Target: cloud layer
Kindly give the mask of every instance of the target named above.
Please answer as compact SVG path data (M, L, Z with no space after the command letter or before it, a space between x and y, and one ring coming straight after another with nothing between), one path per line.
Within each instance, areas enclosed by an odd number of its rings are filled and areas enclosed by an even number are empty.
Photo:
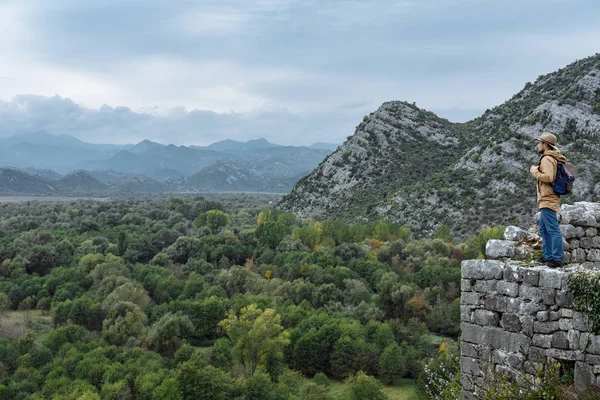
M528 81L598 51L600 28L596 20L600 7L596 0L551 1L411 0L390 1L244 0L162 1L114 0L87 2L68 0L19 2L0 0L0 135L30 129L67 133L96 142L129 142L144 138L180 144L203 144L226 137L243 140L261 136L285 144L308 144L314 141L341 142L362 118L386 100L407 100L455 121L464 121L509 98Z

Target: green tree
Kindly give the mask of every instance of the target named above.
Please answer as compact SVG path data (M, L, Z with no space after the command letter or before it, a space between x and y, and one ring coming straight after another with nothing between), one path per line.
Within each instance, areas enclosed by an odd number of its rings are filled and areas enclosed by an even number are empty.
M394 343L386 347L379 360L379 372L381 379L384 384L392 384L406 373L406 359L403 357L401 347L396 343Z
M181 363L176 373L176 378L183 400L230 400L231 394L235 387L233 379L225 372L212 366L199 366L192 360Z
M146 330L147 316L136 304L124 301L119 301L110 308L106 318L103 322L103 334L106 340L111 344L120 346L122 345L135 346L139 345L144 337Z
M148 334L148 343L154 350L170 358L172 358L183 342L188 337L193 334L194 327L189 318L181 313L172 314L170 312L166 314L151 327Z
M196 220L195 223L197 227L206 226L214 232L217 229L231 224L231 220L229 215L220 210L211 210L206 212L199 215Z
M121 230L118 235L117 242L118 256L123 256L127 250L128 246L128 239L127 235L125 231Z
M272 309L261 310L254 303L241 309L239 317L232 310L227 319L221 321L220 326L225 330L233 345L234 352L234 357L244 366L247 376L253 376L258 366L264 363L267 354L271 357L283 357L283 350L286 345L289 344L288 333L284 331L280 321L280 316Z
M345 380L347 386L345 398L351 400L363 400L367 399L372 400L387 400L388 398L386 394L382 390L383 386L379 381L372 377L367 375L360 370L357 374L352 376Z

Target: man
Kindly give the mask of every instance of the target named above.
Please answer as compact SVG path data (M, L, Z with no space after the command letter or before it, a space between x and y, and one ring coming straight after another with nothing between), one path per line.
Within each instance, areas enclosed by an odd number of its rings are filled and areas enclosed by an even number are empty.
M555 180L558 161L563 163L567 160L556 146L557 142L556 136L550 133L544 133L537 140L536 150L541 156L540 163L536 166L530 166L530 174L536 179L536 188L538 207L541 213L539 223L539 231L542 238L543 257L537 261L547 264L550 268L555 268L562 265L563 252L562 237L559 227L560 211L560 196L553 191L552 186Z

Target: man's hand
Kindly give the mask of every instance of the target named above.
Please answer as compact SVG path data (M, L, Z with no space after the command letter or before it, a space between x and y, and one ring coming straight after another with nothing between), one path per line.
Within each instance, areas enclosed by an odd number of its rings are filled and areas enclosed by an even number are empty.
M530 168L530 173L533 174L533 173L538 171L538 166L532 165Z

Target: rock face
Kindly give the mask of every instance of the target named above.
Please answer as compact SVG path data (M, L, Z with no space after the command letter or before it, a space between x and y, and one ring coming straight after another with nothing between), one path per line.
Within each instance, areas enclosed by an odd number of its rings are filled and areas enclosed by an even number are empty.
M534 181L528 174L529 166L538 162L534 139L544 131L556 132L560 149L577 167L578 173L571 201L590 200L600 196L600 167L597 162L597 155L600 150L600 54L576 62L556 72L541 76L503 104L485 112L481 117L463 124L453 124L413 105L402 102L387 102L357 125L355 133L308 176L298 182L292 191L280 204L282 208L313 217L384 218L407 225L418 235L428 234L443 224L450 226L458 236L466 236L487 225L523 225L536 210Z

